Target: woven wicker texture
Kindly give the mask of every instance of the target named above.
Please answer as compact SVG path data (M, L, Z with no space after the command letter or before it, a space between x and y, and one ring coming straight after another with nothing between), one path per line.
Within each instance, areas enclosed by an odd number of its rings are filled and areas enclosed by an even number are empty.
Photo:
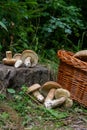
M58 83L60 83L64 89L66 89L70 91L71 93L72 100L73 99L77 101L81 104L83 104L86 108L87 106L87 63L82 61L78 59L73 56L74 54L74 53L67 51L63 50L59 50L58 52L58 56L60 60L60 62L58 70Z

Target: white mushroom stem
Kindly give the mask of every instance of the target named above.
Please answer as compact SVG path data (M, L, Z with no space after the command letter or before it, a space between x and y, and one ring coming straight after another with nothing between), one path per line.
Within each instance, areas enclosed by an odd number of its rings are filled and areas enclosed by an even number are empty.
M49 109L54 108L61 105L65 102L66 98L65 97L61 97L61 98L53 100L46 101L45 104L44 102L45 107Z
M14 67L16 68L20 67L23 63L22 60L19 59L15 62Z
M25 66L27 67L31 67L31 57L27 57L24 61Z
M51 88L53 89L50 89L49 93L48 93L46 98L45 101L45 102L53 99L55 94L56 89L55 88Z
M44 100L43 94L42 96L38 90L36 91L35 91L32 93L35 98L40 102L42 103Z

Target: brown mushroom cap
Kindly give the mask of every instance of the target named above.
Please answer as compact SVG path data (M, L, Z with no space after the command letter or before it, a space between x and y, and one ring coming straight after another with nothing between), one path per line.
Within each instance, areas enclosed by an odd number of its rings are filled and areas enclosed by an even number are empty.
M14 54L13 58L17 60L21 59L21 53L18 53Z
M87 50L82 50L77 52L73 55L76 57L81 57L79 56L83 57L86 56L87 58Z
M27 93L31 93L35 91L40 89L42 87L37 83L35 84L34 84L28 88Z
M61 85L58 83L54 81L47 81L46 83L42 85L41 90L41 91L44 96L48 96L47 95L50 90L50 89L55 88L55 89L60 88L61 88Z
M68 90L61 88L60 88L56 90L55 93L55 98L57 99L63 97L69 98L70 96L70 92Z
M8 65L14 65L16 61L16 59L9 59L5 58L1 61L5 64Z
M36 65L38 62L38 55L32 50L25 50L22 52L21 59L23 62L24 62L27 57L31 57L31 62L32 66L31 64L32 67Z
M75 57L83 61L87 61L87 50L82 50L77 52L74 54L74 58Z

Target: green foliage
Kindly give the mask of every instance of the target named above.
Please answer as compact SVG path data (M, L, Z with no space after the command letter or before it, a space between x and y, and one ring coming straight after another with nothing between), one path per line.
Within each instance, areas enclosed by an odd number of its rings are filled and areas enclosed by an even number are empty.
M1 58L7 49L13 51L13 53L17 52L21 52L25 49L32 49L36 51L39 55L45 56L49 59L52 59L53 51L56 53L58 49L64 48L65 49L73 50L75 51L83 48L81 40L82 36L85 31L83 18L81 13L81 9L79 5L79 7L74 6L77 4L71 2L67 0L66 1L62 0L45 0L47 1L41 0L24 0L26 1L20 0L2 0L4 1L0 1L0 26L1 30L0 35L0 48ZM80 49L78 46L79 43Z
M6 25L2 23L4 22L0 22L0 26L6 30L7 31L8 31L6 26L4 26Z
M75 7L75 6L72 5L68 6L65 2L57 0L53 0L55 1L48 1L50 2L46 3L47 7L47 12L48 10L49 16L47 22L45 22L45 23L41 29L42 29L42 33L44 36L44 41L46 45L47 48L47 44L49 49L49 47L52 48L52 47L56 50L58 50L60 48L66 48L64 49L72 48L73 50L73 44L75 45L73 40L71 40L72 36L78 38L79 40L80 34L79 30L83 30L84 29L84 25L82 20L81 19L80 9ZM48 45L51 44L50 46Z
M15 90L11 88L7 89L7 91L11 94L15 94Z
M4 127L5 123L3 122L6 122L9 118L9 114L5 112L1 113L3 114L0 114L0 128L3 124Z
M58 111L50 109L43 108L45 107L40 107L40 110L44 112L44 114L47 114L45 115L50 117L48 118L55 119L60 119L68 117L68 113L66 112L61 112L57 110Z
M5 94L0 94L0 99L1 101L5 100L6 96Z

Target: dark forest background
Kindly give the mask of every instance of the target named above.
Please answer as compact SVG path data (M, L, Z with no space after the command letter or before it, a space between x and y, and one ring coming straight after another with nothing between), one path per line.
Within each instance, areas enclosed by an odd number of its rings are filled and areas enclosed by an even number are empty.
M5 54L5 50L10 50L14 53L19 52L21 52L26 49L32 49L38 53L38 55L42 56L44 58L52 59L52 55L53 57L59 49L64 49L69 50L75 52L83 49L87 49L87 22L87 0L80 1L76 0L70 1L72 0L4 0L0 0L0 58L2 58Z

